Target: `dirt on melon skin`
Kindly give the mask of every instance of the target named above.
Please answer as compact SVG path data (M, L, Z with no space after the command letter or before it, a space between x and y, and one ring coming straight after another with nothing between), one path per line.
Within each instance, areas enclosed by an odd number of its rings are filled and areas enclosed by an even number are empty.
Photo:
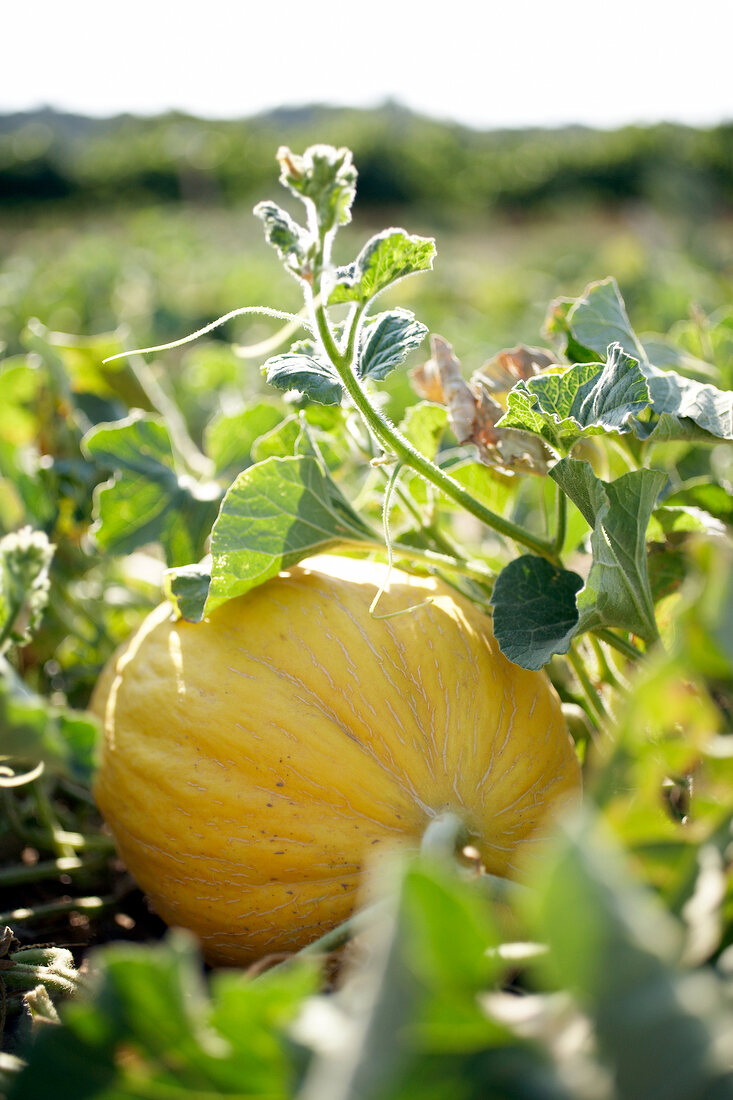
M462 815L490 873L512 875L520 846L536 841L549 810L577 795L580 772L557 697L546 676L511 664L499 653L488 619L441 581L394 572L378 607L381 615L431 601L390 619L369 617L369 607L386 570L381 564L320 555L217 609L203 624L174 621L167 605L160 606L104 671L91 703L104 725L104 743L94 794L127 866L165 921L195 931L210 962L242 964L272 952L295 951L346 918L357 904L361 867L400 844L416 847L430 818L448 809Z

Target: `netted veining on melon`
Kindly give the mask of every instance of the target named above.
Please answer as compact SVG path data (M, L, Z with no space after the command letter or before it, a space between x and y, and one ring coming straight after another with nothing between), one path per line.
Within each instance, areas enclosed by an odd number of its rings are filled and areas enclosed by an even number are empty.
M387 567L377 563L328 555L312 558L219 608L200 625L174 619L168 604L159 607L104 671L91 704L104 725L103 751L95 785L96 799L130 871L165 921L197 933L209 961L241 964L270 953L295 951L346 918L360 901L361 872L400 845L416 848L430 820L446 810L459 814L489 873L511 876L553 812L578 793L581 774L558 699L546 675L513 665L498 651L489 619L442 581L393 570L380 604L379 619L368 612Z

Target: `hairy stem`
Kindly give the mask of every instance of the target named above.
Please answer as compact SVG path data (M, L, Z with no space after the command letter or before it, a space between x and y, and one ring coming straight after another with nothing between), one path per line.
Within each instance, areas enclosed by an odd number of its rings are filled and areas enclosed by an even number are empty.
M384 449L415 471L491 529L544 557L556 561L556 554L552 542L533 535L524 528L490 510L479 502L448 474L417 451L395 426L374 407L353 369L352 362L339 349L332 334L324 308L320 305L314 308L314 320L324 348L352 401L367 425Z

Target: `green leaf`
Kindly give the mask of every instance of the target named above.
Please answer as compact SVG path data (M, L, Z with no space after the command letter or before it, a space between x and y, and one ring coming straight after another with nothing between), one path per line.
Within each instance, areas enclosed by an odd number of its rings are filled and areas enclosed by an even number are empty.
M291 457L300 453L314 453L313 448L308 446L308 441L304 431L304 426L297 412L283 420L270 431L265 433L255 441L252 451L252 457L255 463L259 463L270 457ZM304 442L306 448L305 452L301 452L301 446Z
M577 630L579 618L575 595L583 585L582 579L578 574L559 568L542 557L526 554L510 562L501 572L495 582L492 595L494 633L501 650L508 659L526 669L540 670L555 654L566 653Z
M352 162L352 155L349 149L320 144L309 147L301 157L283 146L277 154L281 169L280 182L296 196L313 204L320 228L326 234L351 221L351 207L355 198L357 174Z
M426 401L417 403L408 408L400 428L404 435L420 453L431 460L435 458L448 423L447 409L443 406Z
M219 1096L284 1099L292 1094L295 1070L285 1032L306 995L313 991L314 975L310 968L292 967L285 973L261 976L257 982L244 982L239 974L214 975L209 996L205 989L200 962L188 936L178 932L159 945L119 944L100 950L91 958L94 975L92 996L68 1003L62 1012L62 1025L38 1028L28 1064L12 1086L8 1100L52 1095L57 1100L126 1100L143 1096L190 1100Z
M212 532L212 582L205 610L207 614L232 597L242 594L311 554L340 544L375 539L373 535L314 457L299 456L290 458L270 458L242 473L227 492Z
M364 304L375 297L394 282L410 274L431 269L435 253L434 239L408 235L404 229L390 228L374 236L369 240L353 263L338 270L336 283L329 297L329 305L353 301Z
M188 477L177 475L168 429L161 420L145 416L133 415L120 422L100 425L88 432L81 443L86 454L102 468L114 471L113 480L97 489L95 496L95 523L92 531L101 547L124 554L159 541L171 566L187 564L200 558L218 507L221 491L216 483L200 484Z
M332 1011L346 1026L333 1028L333 1042L325 1045L307 1073L302 1100L375 1098L437 1100L475 1100L479 1097L500 1097L512 1100L558 1100L568 1094L561 1090L549 1058L538 1049L515 1039L506 1026L491 1019L481 1006L481 999L500 975L504 965L491 949L499 941L489 907L476 890L443 868L425 862L406 869L399 887L396 911L384 928L367 968L357 973L331 1001Z
M26 770L43 761L48 772L86 783L90 781L94 766L98 732L96 721L88 714L51 704L48 700L29 691L5 660L0 659L0 753L17 771Z
M255 206L253 212L263 223L267 240L276 250L285 267L294 274L300 276L306 267L306 257L311 244L311 236L293 220L287 212L271 201L262 201Z
M164 594L173 605L178 616L191 622L200 622L203 616L202 612L208 595L211 579L211 567L210 558L204 562L165 571L163 582Z
M706 440L711 443L719 439L733 439L733 392L723 391L712 385L685 378L674 371L664 372L647 363L644 370L648 380L653 410L660 418L659 422L639 425L639 435L655 442L677 439Z
M573 993L591 1022L598 1053L613 1077L613 1096L646 1098L656 1096L671 1100L729 1096L733 1079L723 1063L723 1050L716 1050L715 1032L722 1034L733 1027L733 1013L724 1000L722 985L711 971L686 974L677 967L681 943L680 928L651 894L633 882L615 849L586 815L569 823L557 843L538 864L538 873L530 899L535 935L549 943L553 978Z
M582 297L569 306L565 315L555 312L555 331L563 333L568 342L566 352L573 357L573 343L600 355L612 343L618 343L628 355L638 360L648 383L652 411L659 420L636 422L635 429L641 438L658 442L672 440L704 440L705 436L728 439L733 438L733 393L683 376L675 371L663 371L649 361L645 350L632 328L616 282L611 278L588 285Z
M620 344L608 346L606 364L593 363L577 364L561 372L548 372L531 379L520 381L507 397L507 412L496 427L512 427L546 434L550 441L611 432L625 433L631 430L633 417L649 405L649 392L646 380L637 360L625 354Z
M361 378L382 379L394 369L402 364L410 352L418 348L428 331L426 327L415 319L414 315L408 310L397 308L378 315L366 323L362 332L361 348L358 363L358 372Z
M586 584L578 598L580 617L578 632L614 626L627 630L650 642L658 636L647 569L646 530L659 493L668 479L662 471L645 469L630 472L610 483L597 479L589 463L565 458L552 468L550 475L578 508L592 529L590 537L593 561Z
M217 475L235 475L252 463L252 447L256 439L275 428L283 418L283 411L278 405L266 402L258 402L235 414L218 416L207 426L204 437L205 450L215 463Z
M645 352L632 327L616 281L611 277L589 284L582 296L574 302L566 317L566 325L575 341L580 345L593 351L602 356L610 344L619 344L626 354L641 362L646 360Z
M22 356L17 356L3 361L0 365L0 388L3 400L0 404L0 438L16 446L33 442L38 433L38 415L36 411L44 382L44 372L33 365Z
M326 405L335 405L341 403L343 388L337 372L329 362L301 353L289 352L267 360L263 367L267 381L278 389L286 391L295 389L306 395L310 400Z

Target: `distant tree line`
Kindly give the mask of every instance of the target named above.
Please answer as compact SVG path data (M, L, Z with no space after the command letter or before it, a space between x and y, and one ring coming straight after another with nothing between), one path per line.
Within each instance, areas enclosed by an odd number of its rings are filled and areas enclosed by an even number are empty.
M455 208L470 214L482 210L527 211L567 202L619 204L641 201L700 218L733 210L733 121L702 130L669 123L601 131L580 127L484 132L420 117L393 103L373 110L314 107L280 110L244 121L208 121L176 113L149 119L128 116L99 120L44 111L0 117L0 203L13 205L65 200L104 204L146 201L234 203L275 189L274 152L283 143L298 149L319 141L351 147L360 176L359 208L417 204L434 215Z

